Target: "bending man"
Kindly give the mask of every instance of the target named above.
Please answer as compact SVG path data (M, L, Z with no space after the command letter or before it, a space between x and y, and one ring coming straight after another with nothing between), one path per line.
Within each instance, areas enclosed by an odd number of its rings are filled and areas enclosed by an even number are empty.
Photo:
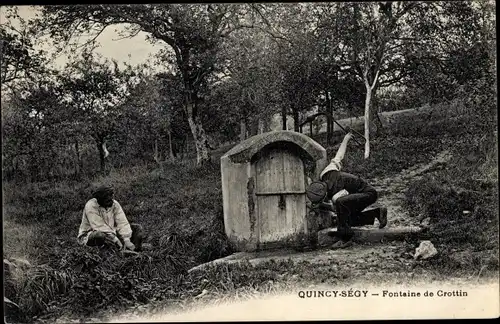
M320 174L320 182L313 182L308 190L314 192L313 199L309 196L313 203L318 203L328 204L331 200L335 205L337 220L337 231L336 235L339 239L331 248L342 248L352 245L352 238L354 233L351 227L370 225L374 224L376 218L379 222L379 228L385 227L387 223L387 208L384 207L376 208L364 211L365 208L374 203L378 198L378 194L374 187L370 185L363 179L357 176L341 171L342 167L341 163L346 152L348 142L353 136L350 131L344 138L335 156Z

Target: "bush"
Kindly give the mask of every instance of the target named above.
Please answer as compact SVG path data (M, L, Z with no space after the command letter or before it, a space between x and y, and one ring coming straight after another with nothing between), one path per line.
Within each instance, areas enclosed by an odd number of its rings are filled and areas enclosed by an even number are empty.
M440 182L431 176L427 176L422 179L412 183L407 190L405 194L406 199L405 204L411 216L416 217L431 217L432 220L444 220L446 221L455 220L462 215L462 206L464 202L460 198L457 192L447 184Z
M454 156L446 169L411 183L405 195L405 205L411 216L423 218L429 217L431 221L430 233L432 241L439 245L438 250L442 250L439 259L430 263L441 268L448 268L456 263L451 255L457 250L478 251L489 251L481 260L480 264L488 264L498 269L498 262L491 261L492 251L497 251L499 246L498 233L498 179L491 170L494 164L493 154L497 149L490 138L476 134L458 140L449 149ZM469 261L470 268L475 266Z

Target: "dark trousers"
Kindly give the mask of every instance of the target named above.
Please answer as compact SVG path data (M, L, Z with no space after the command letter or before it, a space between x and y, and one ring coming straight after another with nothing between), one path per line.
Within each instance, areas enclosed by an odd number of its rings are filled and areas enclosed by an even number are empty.
M354 233L351 227L355 227L369 225L373 225L375 220L380 214L380 208L371 209L366 211L362 211L370 205L376 202L378 196L376 190L370 186L362 192L346 195L336 200L337 220L337 236L341 239L345 241L352 239Z
M144 236L144 232L143 228L140 224L132 223L130 224L132 231L131 241L135 246L136 251L140 251L142 244ZM89 235L87 243L88 246L102 246L108 243L105 238L106 233L95 231ZM123 239L118 235L118 237L123 244Z

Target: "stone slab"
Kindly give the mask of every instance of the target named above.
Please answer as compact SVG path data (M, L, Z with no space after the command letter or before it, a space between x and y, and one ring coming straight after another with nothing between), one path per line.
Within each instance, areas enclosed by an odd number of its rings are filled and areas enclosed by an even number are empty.
M402 241L409 236L416 235L420 238L426 238L426 229L419 227L395 227L380 229L371 227L353 228L355 235L353 239L355 242L360 243L352 248L335 250L323 249L334 243L334 237L331 235L336 232L336 228L328 228L318 232L318 245L319 249L303 252L299 252L294 249L285 249L269 250L250 252L238 252L223 258L199 265L190 269L188 272L202 270L208 267L219 264L230 264L248 262L254 266L270 260L281 261L291 260L296 261L323 262L330 259L347 258L358 258L358 256L374 252L378 250L391 249L395 247L385 245L374 247L369 245L386 241Z
M410 226L406 227L393 227L380 229L371 227L367 228L365 227L353 228L354 234L353 240L356 242L365 243L371 243L385 241L403 240L409 236L417 236L422 238L426 237L424 228L415 226ZM327 246L333 244L335 241L336 228L327 228L318 232L318 246Z
M226 264L249 263L254 266L273 260L277 262L286 261L297 263L306 261L318 265L333 262L331 261L357 264L361 259L372 258L377 255L382 255L387 258L391 258L393 254L401 249L401 243L389 245L375 244L358 244L345 249L341 249L333 250L325 248L304 252L300 252L290 249L284 249L269 251L247 252L239 252L223 258L199 265L190 269L189 273L205 269L218 264Z

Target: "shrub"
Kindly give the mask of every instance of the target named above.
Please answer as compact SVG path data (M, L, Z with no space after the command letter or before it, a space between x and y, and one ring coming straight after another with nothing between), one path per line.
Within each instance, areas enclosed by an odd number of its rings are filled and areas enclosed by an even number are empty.
M438 260L431 262L432 265L444 268L454 267L455 262L451 255L453 250L492 251L498 250L498 179L492 175L491 169L493 157L492 152L496 151L496 145L492 145L492 139L479 134L475 134L458 140L449 150L454 156L446 169L411 183L405 195L405 205L411 216L430 217L431 221L431 226L430 230L431 240L439 245L438 249L442 251ZM487 252L484 256L480 256L481 264L488 264L498 269L498 262L491 261L491 252ZM470 268L476 265L469 262Z

